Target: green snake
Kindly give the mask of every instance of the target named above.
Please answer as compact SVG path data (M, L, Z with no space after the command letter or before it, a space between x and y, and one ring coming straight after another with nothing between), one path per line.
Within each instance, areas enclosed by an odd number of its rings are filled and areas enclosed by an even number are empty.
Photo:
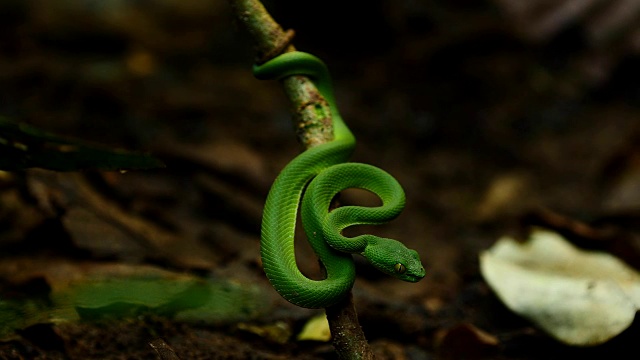
M371 165L347 162L355 147L355 138L340 116L334 99L330 75L324 63L313 55L302 52L288 52L260 65L254 66L254 75L260 79L280 79L293 75L303 75L310 78L327 101L332 115L334 131L334 140L308 149L293 159L281 172L274 182L268 195L264 209L261 233L261 253L263 268L271 284L281 296L293 304L307 308L321 308L334 305L348 294L355 281L355 268L351 253L361 254L380 271L405 281L417 282L426 275L417 252L408 248L398 241L366 234L349 238L342 235L341 231L350 226L382 224L398 216L404 207L405 199L404 191L396 179L386 172ZM303 226L308 239L325 270L325 278L321 280L310 279L301 273L296 263L294 252L294 236L297 212L299 207ZM382 201L382 205L377 207L345 206L330 211L331 201L339 192L349 188L361 188L376 194Z

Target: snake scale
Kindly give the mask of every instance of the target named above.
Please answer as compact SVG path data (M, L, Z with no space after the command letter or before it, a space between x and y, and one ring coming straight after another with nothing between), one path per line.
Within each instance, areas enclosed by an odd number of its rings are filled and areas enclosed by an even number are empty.
M378 270L405 281L417 282L426 275L417 252L408 248L398 241L366 234L348 238L341 234L342 230L352 225L381 224L397 217L404 207L405 197L402 187L390 174L374 166L348 162L355 146L355 138L340 116L335 102L329 73L324 63L313 55L302 52L290 52L281 55L261 65L254 66L254 75L259 79L280 79L293 75L303 75L310 78L328 103L332 114L334 130L334 140L308 149L293 159L281 172L272 185L264 207L261 235L261 252L263 267L270 282L279 294L293 304L307 308L321 308L334 305L348 294L355 281L355 267L351 254L361 254ZM312 247L325 269L325 278L321 280L310 279L301 273L296 263L294 252L294 236L297 212L299 208L305 233ZM361 188L376 194L382 201L382 205L377 207L345 206L330 211L330 204L335 195L348 188Z

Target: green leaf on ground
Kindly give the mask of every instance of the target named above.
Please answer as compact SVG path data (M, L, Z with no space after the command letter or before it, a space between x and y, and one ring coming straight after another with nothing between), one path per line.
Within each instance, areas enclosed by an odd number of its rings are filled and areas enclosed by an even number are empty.
M217 324L251 320L265 313L270 306L259 286L232 280L222 279L214 280L179 274L143 276L89 277L72 283L62 288L54 288L47 301L43 301L41 296L35 299L22 299L18 301L4 300L0 301L0 337L7 338L16 330L40 323L78 321L89 321L103 319L121 319L153 314L186 322L212 324Z

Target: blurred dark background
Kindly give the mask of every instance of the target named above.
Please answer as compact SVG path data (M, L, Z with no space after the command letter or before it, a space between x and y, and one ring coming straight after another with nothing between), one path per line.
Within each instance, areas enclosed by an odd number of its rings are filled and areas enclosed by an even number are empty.
M640 6L637 1L509 0L475 1L282 1L265 1L265 6L284 28L296 30L295 47L321 57L330 66L342 115L359 140L355 160L386 168L404 184L409 200L404 214L381 231L418 249L428 267L428 279L417 286L389 285L407 299L426 298L435 309L459 301L469 287L481 283L476 256L530 212L543 207L584 222L606 216L636 214L640 201L640 107ZM250 39L236 23L226 1L218 0L4 0L0 2L0 115L58 133L131 150L149 151L167 163L167 170L120 175L89 174L89 182L102 194L130 214L140 216L187 241L196 241L211 252L188 253L219 269L232 268L235 275L244 271L260 279L257 265L260 212L267 190L280 169L302 149L296 142L285 97L278 83L255 80L250 73L254 55ZM143 249L107 249L110 258L143 261L145 256L126 253ZM41 215L40 221L66 221L71 215L65 204L61 213ZM78 247L82 236L62 226ZM34 220L27 231L43 225Z

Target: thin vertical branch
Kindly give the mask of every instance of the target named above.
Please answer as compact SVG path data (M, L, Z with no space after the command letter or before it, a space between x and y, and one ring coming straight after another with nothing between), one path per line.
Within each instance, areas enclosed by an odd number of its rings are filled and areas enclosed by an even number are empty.
M359 323L351 292L349 292L348 296L338 303L325 309L326 314L329 324L332 337L332 341L338 355L339 359L360 360L367 360L374 359L374 356Z
M330 107L311 80L304 76L293 76L283 79L283 85L286 93L291 103L298 136L300 141L307 149L333 140L333 130ZM257 54L256 63L263 63L283 52L296 51L291 42L294 34L291 30L285 31L274 20L258 0L229 0L237 18L253 39ZM347 297L337 304L325 309L331 332L333 344L340 359L373 359L373 354L359 324L351 293Z
M296 130L299 140L306 149L333 140L333 127L330 115L331 113L329 105L310 79L304 76L291 76L283 79L283 86L292 106ZM284 31L274 20L258 0L229 0L238 20L248 32L253 40L257 54L256 63L263 63L280 54L285 52L296 51L291 42L295 33L291 30ZM320 118L318 114L327 114Z

